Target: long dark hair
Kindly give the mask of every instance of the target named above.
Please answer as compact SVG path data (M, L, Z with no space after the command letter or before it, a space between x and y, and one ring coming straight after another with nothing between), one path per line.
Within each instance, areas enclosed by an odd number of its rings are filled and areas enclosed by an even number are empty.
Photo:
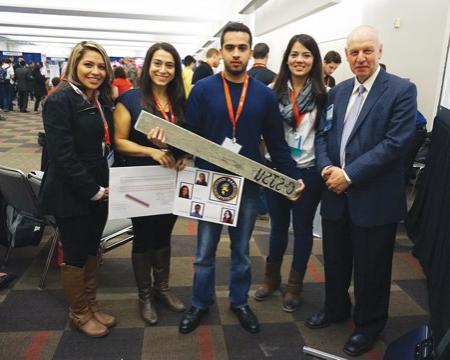
M309 77L312 83L312 91L317 108L316 125L321 115L322 110L326 100L326 89L323 81L322 62L320 51L318 46L314 38L306 34L301 34L297 35L294 35L290 40L284 53L280 69L273 88L279 100L288 92L288 80L290 80L292 75L287 64L290 53L295 43L298 42L301 44L311 52L313 56L313 62Z
M149 70L154 53L158 50L163 50L169 53L173 56L175 63L175 73L174 77L167 87L167 94L176 117L176 123L179 124L183 121L184 116L185 94L182 77L182 69L180 56L175 48L171 44L163 42L156 43L149 48L146 54L140 78L140 86L142 101L142 105L144 109L152 113L158 113L157 107L154 102L152 86L152 81L149 74Z

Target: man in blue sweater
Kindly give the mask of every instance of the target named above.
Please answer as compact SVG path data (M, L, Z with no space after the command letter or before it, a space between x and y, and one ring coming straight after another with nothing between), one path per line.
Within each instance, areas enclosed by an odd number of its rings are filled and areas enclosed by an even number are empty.
M185 114L185 126L188 130L253 160L260 162L259 143L263 136L272 159L278 170L296 179L301 178L300 173L290 155L289 149L284 139L282 120L274 93L262 83L249 77L246 72L247 65L251 55L252 36L248 27L240 23L230 23L224 28L221 38L221 53L225 68L222 73L203 79L197 83L190 94ZM245 180L237 226L228 228L231 245L231 265L229 281L229 298L232 310L236 315L244 329L252 333L259 333L260 327L257 319L248 305L248 293L251 283L251 263L249 255L249 243L257 215L259 198L259 185ZM194 265L194 277L192 307L184 314L178 330L182 333L189 333L198 326L203 316L214 301L215 279L215 255L222 229L222 224L198 221L197 249ZM226 172L201 158L196 158L196 166L203 169ZM293 201L299 197L304 186L300 179ZM152 140L158 139L158 135L153 136L149 135Z

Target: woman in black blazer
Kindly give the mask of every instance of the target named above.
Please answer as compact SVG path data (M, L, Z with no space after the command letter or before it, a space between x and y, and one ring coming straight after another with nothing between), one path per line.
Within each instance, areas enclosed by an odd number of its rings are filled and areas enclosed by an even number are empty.
M88 336L97 337L105 336L109 332L108 328L116 324L115 318L99 310L96 297L97 250L107 218L108 182L108 163L112 156L111 141L112 137L111 86L112 70L109 59L105 51L98 43L83 40L72 49L64 76L65 80L47 100L44 107L43 116L49 162L45 172L40 194L40 199L45 213L55 216L64 250L64 263L61 268L61 279L66 299L70 307L69 316L72 324Z

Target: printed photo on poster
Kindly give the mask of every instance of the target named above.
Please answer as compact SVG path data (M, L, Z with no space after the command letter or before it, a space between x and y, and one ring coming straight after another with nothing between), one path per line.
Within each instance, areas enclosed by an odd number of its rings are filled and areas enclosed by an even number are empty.
M190 199L192 198L192 184L182 182L179 187L178 196L179 198Z
M234 212L234 210L228 209L226 208L222 208L221 218L221 222L227 224L233 224L235 219Z
M191 209L190 216L192 217L199 218L203 218L203 216L205 205L204 203L196 202L192 202L191 205Z
M208 186L208 182L209 174L204 171L200 170L199 169L196 173L196 180L195 184L198 185L204 186Z

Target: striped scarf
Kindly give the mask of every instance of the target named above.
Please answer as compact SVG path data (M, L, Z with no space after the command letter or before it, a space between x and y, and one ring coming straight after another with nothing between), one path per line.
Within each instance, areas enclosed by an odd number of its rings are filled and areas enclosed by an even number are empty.
M308 78L303 88L296 98L298 108L300 113L307 113L313 111L315 104L314 98L312 90L312 81ZM287 91L282 94L279 100L279 108L282 116L285 122L295 129L297 127L296 120L294 115L290 98L289 93L293 88L289 80Z

